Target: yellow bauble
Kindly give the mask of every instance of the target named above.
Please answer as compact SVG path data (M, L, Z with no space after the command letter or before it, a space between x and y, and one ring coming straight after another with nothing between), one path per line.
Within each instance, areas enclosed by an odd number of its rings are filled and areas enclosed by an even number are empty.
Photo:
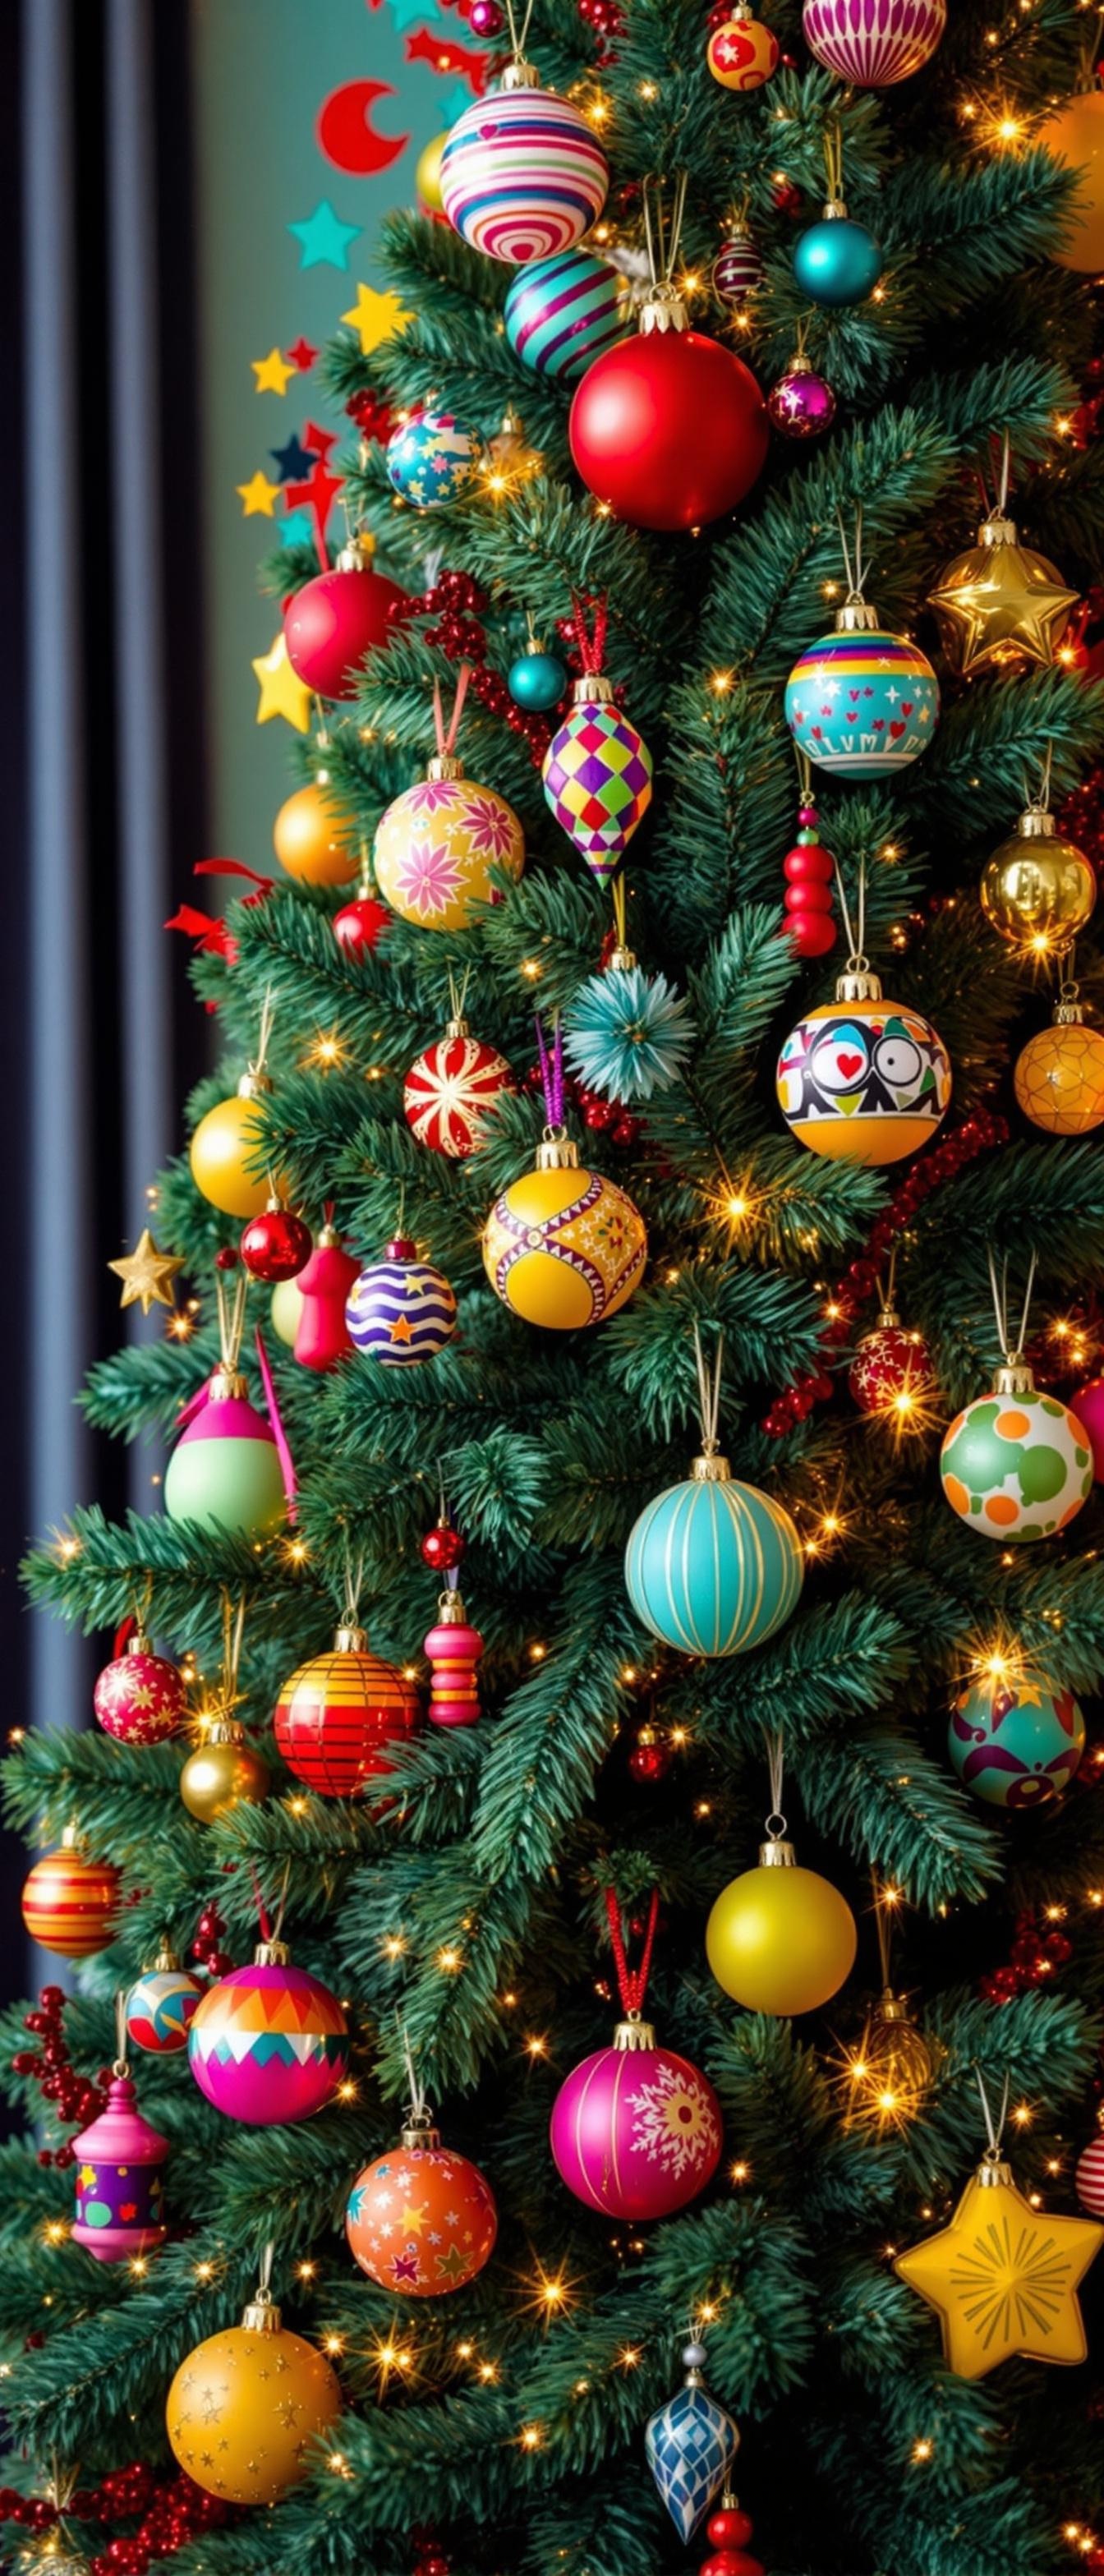
M1095 88L1076 94L1057 110L1033 137L1034 144L1045 148L1079 171L1076 202L1070 219L1071 227L1066 246L1051 254L1058 264L1084 275L1104 271L1104 92Z
M795 1865L792 1844L775 1839L761 1846L759 1866L729 1883L714 1903L706 1929L706 1950L712 1974L726 1992L749 2010L782 2016L813 2011L828 2001L844 1983L854 1963L857 1944L856 1922L843 1896L821 1875Z
M524 835L518 817L501 795L467 778L457 756L442 753L429 762L428 775L395 798L382 815L374 845L374 869L379 891L396 914L417 926L444 933L464 928L480 916L481 907L501 899L493 875L504 874L516 882L524 868Z
M342 2412L342 2393L330 2364L318 2350L302 2338L282 2328L279 2310L262 2295L245 2310L242 2323L199 2344L177 2370L166 2403L166 2424L171 2447L179 2464L204 2491L240 2505L276 2503L312 2469L311 2443L334 2424Z
M302 1313L303 1297L296 1278L278 1282L274 1289L270 1303L270 1312L273 1330L281 1341L289 1348L294 1349Z
M1104 1034L1083 1024L1079 1004L1058 1004L1054 1024L1036 1034L1022 1050L1014 1070L1015 1095L1023 1114L1039 1127L1054 1135L1077 1136L1090 1132L1104 1121Z
M987 920L997 934L1025 955L1059 954L1070 947L1090 920L1096 901L1095 870L1076 844L1059 834L1053 815L1032 807L1022 814L1016 831L993 852L982 874L979 897Z
M630 1298L642 1275L647 1255L647 1237L642 1217L627 1195L603 1175L580 1168L576 1144L559 1133L538 1147L536 1168L511 1185L497 1200L486 1221L482 1242L484 1265L492 1286L504 1303L527 1322L563 1331L595 1324L616 1312Z
M197 1821L209 1823L243 1803L260 1803L266 1798L270 1784L269 1769L262 1756L247 1742L239 1723L232 1721L212 1726L204 1742L190 1754L180 1773L179 1790L183 1803Z
M263 1132L257 1118L256 1100L260 1093L271 1088L262 1077L245 1076L247 1089L217 1104L200 1120L189 1145L192 1176L203 1197L223 1213L243 1220L260 1213L268 1204L271 1186L266 1172L252 1178L245 1166L253 1162L263 1143Z
M358 873L358 858L351 846L352 820L337 809L318 783L312 781L287 799L276 817L273 834L275 850L280 864L290 876L300 882L324 886L346 886Z
M415 173L415 185L417 198L422 207L430 213L444 214L440 180L441 161L448 134L447 128L428 142L418 157Z

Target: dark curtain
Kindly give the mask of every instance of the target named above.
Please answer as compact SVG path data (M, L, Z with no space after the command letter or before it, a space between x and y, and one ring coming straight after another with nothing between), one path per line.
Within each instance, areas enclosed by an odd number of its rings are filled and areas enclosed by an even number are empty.
M23 1607L15 1571L27 1541L59 1525L76 1502L99 1499L111 1515L153 1504L149 1450L120 1451L88 1432L74 1400L86 1368L128 1331L154 1332L133 1309L122 1320L107 1261L134 1242L147 1217L146 1186L180 1137L180 1098L202 1066L202 1020L188 996L181 947L162 930L205 850L198 337L196 327L188 0L0 0L0 179L8 398L0 410L0 470L8 520L0 566L7 830L0 979L6 1250L0 1265L5 1460L0 1486L0 1632L7 1725L76 1726L89 1722L91 1683L110 1641L83 1641ZM7 1837L0 1900L4 1994L19 1993L45 1963L28 1961L17 1903L27 1855Z

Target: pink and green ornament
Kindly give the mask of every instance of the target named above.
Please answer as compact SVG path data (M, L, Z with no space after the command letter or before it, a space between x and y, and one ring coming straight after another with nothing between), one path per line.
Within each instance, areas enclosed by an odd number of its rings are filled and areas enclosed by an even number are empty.
M1063 1792L1077 1772L1085 1749L1086 1733L1084 1716L1073 1693L1059 1689L1039 1671L1027 1668L983 1675L960 1693L951 1715L948 1742L951 1763L965 1786L983 1802L1012 1810L1041 1806Z

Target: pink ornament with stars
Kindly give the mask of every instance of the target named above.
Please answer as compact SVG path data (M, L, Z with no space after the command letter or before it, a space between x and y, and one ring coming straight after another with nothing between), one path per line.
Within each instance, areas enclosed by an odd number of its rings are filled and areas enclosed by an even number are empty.
M904 1329L887 1308L876 1326L861 1338L848 1378L851 1395L862 1412L907 1426L924 1398L931 1395L936 1383L934 1367L926 1344L921 1333Z
M94 1687L94 1710L101 1727L120 1742L142 1745L162 1741L176 1733L188 1715L186 1688L177 1666L153 1653L147 1635L139 1627L132 1636L124 1653L105 1666Z
M405 2297L439 2297L466 2285L483 2269L493 2250L497 2234L497 2214L493 2195L479 2170L465 2157L441 2146L439 2133L423 2121L403 2129L401 2144L364 2168L355 2180L347 2205L344 2230L358 2268L381 2287Z

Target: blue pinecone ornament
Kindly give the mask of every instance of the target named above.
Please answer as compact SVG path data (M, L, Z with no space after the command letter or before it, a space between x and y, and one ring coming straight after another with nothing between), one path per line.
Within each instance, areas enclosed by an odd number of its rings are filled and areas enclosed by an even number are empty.
M740 2442L738 2427L706 2389L701 2372L707 2355L701 2343L690 2343L682 2356L688 2374L683 2387L649 2419L645 2432L646 2455L659 2492L684 2543L689 2543L725 2482Z
M615 952L606 971L589 979L577 990L564 1019L565 1051L572 1070L588 1088L609 1099L625 1103L648 1099L656 1091L666 1089L682 1072L697 1034L687 1016L688 1007L662 974L646 976L629 950Z

